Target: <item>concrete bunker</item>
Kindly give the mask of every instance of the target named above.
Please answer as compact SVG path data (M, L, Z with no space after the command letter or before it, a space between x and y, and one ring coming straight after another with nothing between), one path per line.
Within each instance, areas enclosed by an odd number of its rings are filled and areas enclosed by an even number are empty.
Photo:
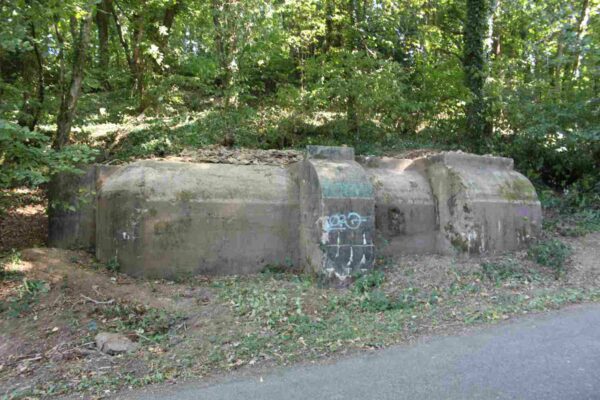
M418 253L463 254L467 255L496 253L518 249L538 234L541 226L541 209L534 188L526 178L514 170L512 159L455 152L446 152L409 160L381 157L355 158L353 148L309 146L304 160L287 166L213 164L144 160L120 166L92 165L84 174L59 176L51 182L50 245L65 248L82 247L94 250L100 261L117 260L125 273L151 278L174 278L196 274L241 274L257 272L267 265L301 266L311 271L341 278L373 268L376 254L387 255Z

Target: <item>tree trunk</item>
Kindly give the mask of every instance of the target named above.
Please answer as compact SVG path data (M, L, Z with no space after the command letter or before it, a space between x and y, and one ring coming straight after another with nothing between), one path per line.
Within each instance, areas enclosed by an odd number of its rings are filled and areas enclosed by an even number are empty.
M325 36L323 46L323 52L327 53L333 44L333 34L334 26L333 21L335 9L335 4L334 6L333 0L325 0Z
M215 48L219 64L221 71L221 75L218 82L224 97L224 104L227 108L230 105L237 105L237 94L234 93L238 67L237 62L239 37L238 36L239 20L236 18L240 12L237 8L240 3L238 0L211 0L211 10L213 23L213 27L215 31Z
M101 0L96 7L96 23L98 30L98 66L101 76L102 85L103 85L105 89L110 90L110 84L108 78L109 56L109 49L108 45L109 33L109 23L112 5L112 0Z
M91 11L80 23L78 39L75 43L74 50L71 81L67 91L63 92L58 116L57 117L57 133L54 141L53 146L58 149L62 148L69 143L73 119L76 112L77 102L81 94L82 85L84 76L87 48L89 47L92 18Z
M573 67L573 76L575 79L579 78L581 71L581 64L583 57L582 43L584 35L585 35L590 16L590 7L589 0L583 0L582 7L580 15L578 19L577 30L576 46L575 51L575 61Z
M489 129L486 120L488 109L488 105L484 95L484 86L487 73L488 55L486 51L486 42L489 36L492 5L491 0L467 0L467 17L464 30L464 46L463 67L465 75L465 83L471 94L471 98L466 106L466 115L468 135L476 149L480 148L489 133Z
M159 34L158 44L161 52L165 58L167 54L168 50L168 41L171 31L173 25L176 17L182 6L181 1L176 1L175 3L167 7L164 14L162 24L166 29L165 34Z
M349 132L354 135L355 142L358 142L360 138L360 127L356 104L356 95L353 91L351 83L347 82L348 93L346 101L347 120L347 124ZM358 0L348 0L348 7L350 26L350 33L347 46L350 55L358 48L358 44L360 40L358 34L358 25L360 16ZM353 75L349 69L350 65L347 65L345 73L347 81L351 80Z
M230 80L229 75L229 64L225 34L225 30L222 21L225 11L225 6L222 0L211 0L211 6L212 20L213 22L215 47L217 58L221 72L221 76L218 83L224 93L228 89L227 86Z
M143 56L141 47L145 32L144 27L144 17L141 12L134 15L132 19L133 31L131 42L131 50L129 44L123 33L122 27L114 5L111 2L110 9L115 25L118 37L125 54L126 59L129 67L133 84L133 91L138 98L138 111L143 111L145 107L144 98L144 67ZM144 6L144 2L140 6L143 11Z
M110 6L110 10L114 20L117 33L119 40L125 54L126 60L131 72L133 78L134 72L133 61L132 61L129 47L128 43L123 34L123 30L120 23L119 19L113 4L111 1Z
M25 92L23 103L18 120L18 125L26 127L31 131L34 130L40 117L45 95L45 84L43 66L43 59L38 45L36 32L34 24L29 22L30 34L29 41L33 48L33 52L35 57L35 61L37 78L36 97L32 100L30 94Z
M131 56L132 62L134 82L134 89L137 95L139 103L138 111L142 112L145 108L144 97L144 67L142 50L141 46L144 33L144 26L143 17L140 13L134 16L133 44L132 57Z

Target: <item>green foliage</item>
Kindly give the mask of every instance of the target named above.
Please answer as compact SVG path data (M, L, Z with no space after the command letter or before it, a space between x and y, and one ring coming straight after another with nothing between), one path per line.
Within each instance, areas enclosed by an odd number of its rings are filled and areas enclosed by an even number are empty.
M482 272L484 276L497 284L507 280L523 281L530 282L537 279L536 274L526 269L516 260L510 258L501 260L498 262L487 262L481 263Z
M21 255L19 251L12 249L9 253L0 257L0 282L7 280L13 279L21 274L12 271L7 271L7 266L17 265L21 263Z
M360 275L355 281L353 287L353 291L358 294L367 293L373 289L378 288L382 285L385 279L385 275L383 271L377 270L373 270L368 273Z
M419 298L417 296L419 292L418 288L409 287L405 289L399 294L393 307L397 309L410 310L416 307L420 302ZM429 298L424 302L431 304L437 304L439 296L436 291L432 291L429 296Z
M92 161L96 151L84 145L67 146L60 151L53 150L49 145L49 138L41 133L24 128L5 120L0 119L0 188L10 188L18 185L37 186L48 181L51 175L60 172L79 172L75 165Z
M600 182L588 177L577 182L565 189L563 193L559 195L555 191L544 188L539 188L538 191L542 205L548 212L544 222L545 228L556 232L564 236L581 236L593 232L600 231Z
M554 272L556 279L560 278L565 273L566 263L572 252L570 246L557 239L548 239L550 240L543 241L531 246L528 252L528 256L534 261L541 265L548 267Z
M8 315L12 318L18 318L28 313L33 305L38 301L38 296L42 293L46 293L49 289L48 285L46 282L39 280L28 280L27 278L23 278L22 282L16 289L16 295L8 298L5 304L0 304L0 311L8 310Z
M600 29L598 1L531 1L457 0L352 2L337 0L305 0L278 2L267 0L190 2L159 0L144 3L68 0L58 4L19 0L2 4L0 12L0 128L0 186L41 185L57 171L90 161L92 155L85 145L98 147L108 160L167 155L215 143L264 148L301 147L309 143L354 145L359 153L375 153L412 147L436 147L495 153L515 158L517 167L535 181L558 190L597 185L600 158L598 76ZM82 93L73 112L72 147L59 152L50 149L59 108L69 93L75 67L83 67ZM74 64L79 36L70 29L81 25L90 6L95 17L84 63Z
M114 272L119 272L121 267L119 262L116 256L112 258L106 263L106 267L109 271Z
M360 307L366 311L373 312L381 312L392 309L394 308L394 304L389 298L386 293L380 290L376 289L369 292L365 293L360 303Z

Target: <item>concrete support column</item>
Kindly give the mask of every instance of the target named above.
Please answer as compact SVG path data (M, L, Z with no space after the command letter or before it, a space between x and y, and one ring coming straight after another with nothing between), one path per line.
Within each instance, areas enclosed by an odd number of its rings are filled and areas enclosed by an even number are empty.
M93 250L96 245L96 227L97 193L102 184L118 167L98 165L82 166L82 173L64 173L58 174L51 179L48 190L49 204L49 235L48 242L49 246L70 249L80 249Z
M306 160L300 165L300 206L301 210L300 237L300 251L302 260L308 268L317 273L324 273L331 277L343 279L357 272L363 272L373 267L375 257L374 238L375 221L374 204L374 190L365 170L354 159L354 149L345 147L308 146Z
M73 248L93 249L95 244L95 221L97 165L89 166L82 174L66 173L58 174L51 179L49 186L49 235L48 242L49 246L63 248Z

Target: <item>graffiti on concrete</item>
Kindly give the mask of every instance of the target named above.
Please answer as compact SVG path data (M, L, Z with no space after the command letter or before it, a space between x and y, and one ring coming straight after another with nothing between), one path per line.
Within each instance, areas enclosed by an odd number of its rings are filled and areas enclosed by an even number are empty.
M339 278L343 279L354 271L366 268L372 263L374 256L374 243L370 237L372 228L368 217L363 216L357 212L353 211L346 213L338 213L323 217L319 219L322 226L322 238L321 242L327 255L325 269L330 273L335 273Z
M324 178L321 178L322 194L324 198L371 198L373 195L372 185L368 182L353 182L329 180Z
M347 214L335 214L330 216L326 216L319 219L323 226L323 230L326 232L339 231L344 231L348 229L352 230L356 230L360 227L362 223L367 221L368 219L362 216L356 212L350 212Z
M135 207L134 210L133 215L127 230L122 231L120 235L119 234L121 240L126 241L132 240L134 241L139 238L139 233L141 222L143 217L148 211L148 209Z

